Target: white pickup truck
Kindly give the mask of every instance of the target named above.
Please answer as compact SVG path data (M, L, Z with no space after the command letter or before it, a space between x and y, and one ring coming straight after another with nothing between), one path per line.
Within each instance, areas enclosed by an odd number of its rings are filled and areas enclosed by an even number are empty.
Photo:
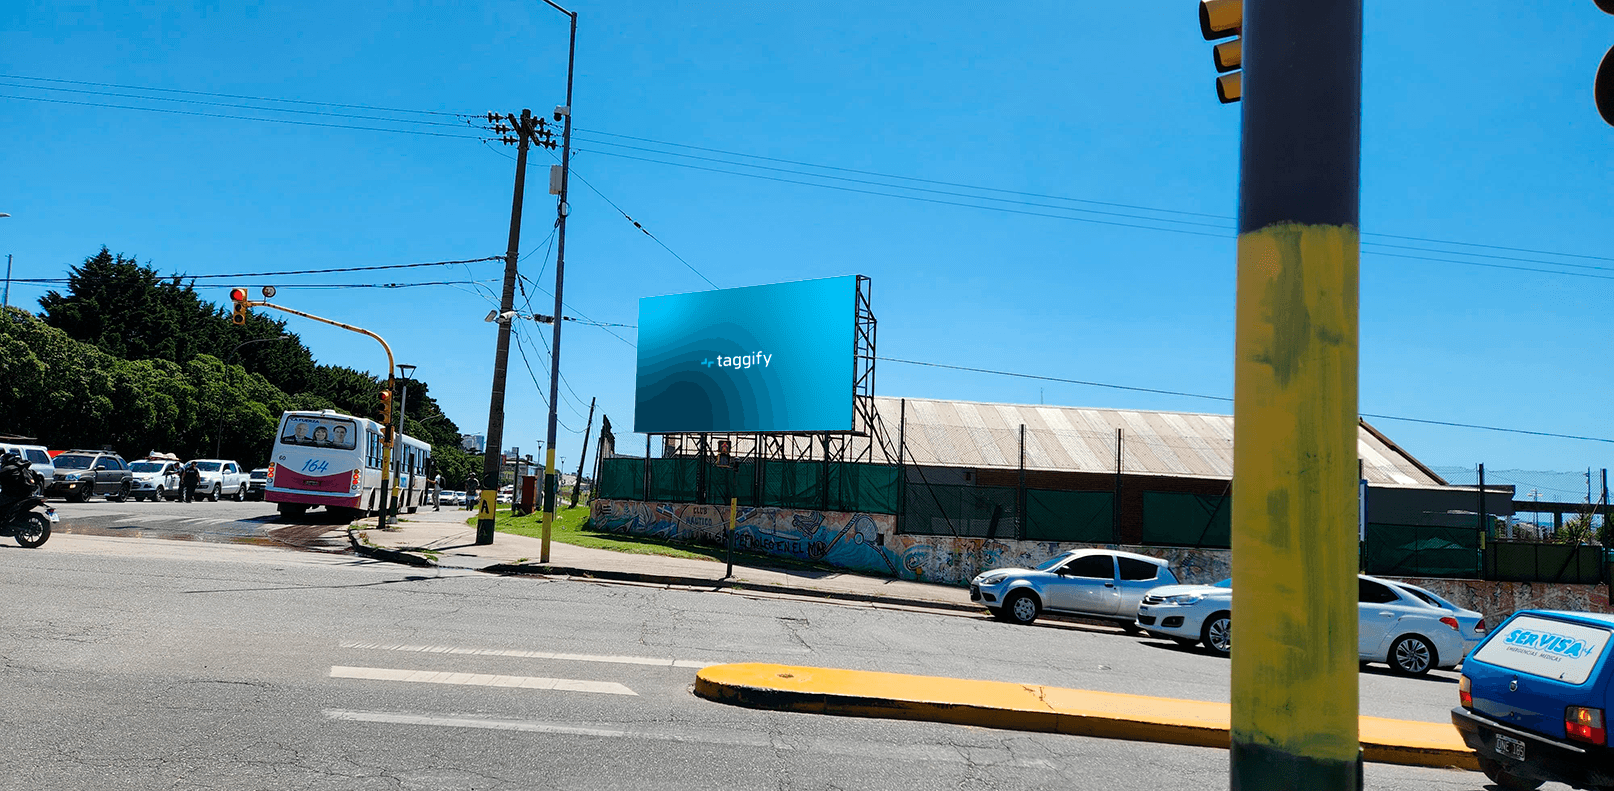
M198 459L191 462L197 466L200 477L196 490L197 496L216 501L222 497L227 496L239 501L244 499L249 485L249 473L233 460L209 459Z

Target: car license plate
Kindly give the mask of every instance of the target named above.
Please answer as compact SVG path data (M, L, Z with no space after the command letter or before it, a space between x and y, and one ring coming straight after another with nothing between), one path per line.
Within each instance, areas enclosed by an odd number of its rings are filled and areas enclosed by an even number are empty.
M1518 761L1525 761L1525 743L1521 740L1498 733L1495 737L1495 750L1500 754Z

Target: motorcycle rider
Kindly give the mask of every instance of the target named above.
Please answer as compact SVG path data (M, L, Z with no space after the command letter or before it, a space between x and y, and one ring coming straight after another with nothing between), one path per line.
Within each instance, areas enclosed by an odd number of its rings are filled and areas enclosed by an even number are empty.
M31 462L15 452L6 452L0 459L0 517L6 515L15 504L33 496L35 491L34 474L31 470Z

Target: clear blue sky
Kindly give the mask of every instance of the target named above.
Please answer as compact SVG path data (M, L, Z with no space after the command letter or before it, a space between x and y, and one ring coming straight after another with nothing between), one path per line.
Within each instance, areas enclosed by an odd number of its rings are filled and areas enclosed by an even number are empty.
M858 273L872 276L882 356L1217 395L1231 395L1238 110L1215 102L1208 44L1199 37L1195 3L834 4L574 2L579 14L575 170L720 287ZM1366 241L1438 251L1363 248L1361 407L1364 412L1614 438L1607 357L1614 272L1614 135L1591 106L1592 75L1614 36L1614 21L1589 2L1447 4L1369 2L1365 21L1362 231L1528 249L1520 252L1367 236ZM513 162L473 139L328 128L0 98L0 250L16 254L16 277L56 277L104 244L168 271L196 274L392 264L500 255L505 249ZM52 90L59 88L242 104L244 100L23 80L19 76L447 112L548 111L565 97L566 18L537 0L490 0L478 4L338 3L6 4L0 28L0 95L470 134L465 129L279 113ZM420 374L464 431L485 428L494 341L487 298L464 286L395 290L283 290L281 301L378 330ZM638 297L708 288L706 282L575 182L567 254L566 302L593 320L634 325ZM881 363L881 395L1219 412L1225 403ZM1426 463L1548 470L1614 466L1614 445L1375 420L1385 432ZM567 324L562 359L569 392L558 454L575 465L588 398L596 395L631 448L634 333ZM925 179L1207 215L1172 214L906 182L974 197L912 192L611 147L604 140L743 162L736 157L603 137L602 132ZM544 406L519 354L512 353L506 445L531 450L544 435ZM637 161L611 153L932 199L1213 234L1201 236L889 198ZM543 259L554 212L537 156L523 235L523 272L552 288L554 267ZM368 339L294 320L320 361L377 370L379 352ZM455 268L275 279L274 283L498 279L498 262ZM455 123L452 117L282 104L275 106ZM545 345L529 330L529 359L547 390ZM1080 208L1195 222L1203 226L1077 213ZM43 289L13 286L12 301L33 306ZM230 283L206 281L205 297L223 303ZM986 195L1060 207L992 203ZM1390 258L1383 252L1469 263Z

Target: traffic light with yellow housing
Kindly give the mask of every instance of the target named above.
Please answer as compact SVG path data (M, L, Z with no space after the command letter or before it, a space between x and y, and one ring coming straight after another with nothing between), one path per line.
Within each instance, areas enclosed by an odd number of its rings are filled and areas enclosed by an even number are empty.
M1595 79L1594 90L1594 100L1599 113L1605 122L1614 127L1614 48L1610 48L1602 60ZM1598 7L1606 13L1614 14L1614 0L1595 0Z
M1242 0L1201 0L1199 11L1201 30L1206 41L1228 38L1232 40L1216 44L1213 48L1213 62L1217 71L1222 74L1216 80L1218 98L1224 104L1236 102L1241 98L1241 71L1242 41L1240 37L1242 30ZM1599 0L1599 2L1614 2L1614 0Z
M248 299L248 289L238 287L231 290L230 297L234 305L232 320L233 324L238 325L245 325L247 313L246 307L246 303Z
M380 391L381 407L381 415L383 424L390 424L392 412L392 396L391 392L387 390Z

